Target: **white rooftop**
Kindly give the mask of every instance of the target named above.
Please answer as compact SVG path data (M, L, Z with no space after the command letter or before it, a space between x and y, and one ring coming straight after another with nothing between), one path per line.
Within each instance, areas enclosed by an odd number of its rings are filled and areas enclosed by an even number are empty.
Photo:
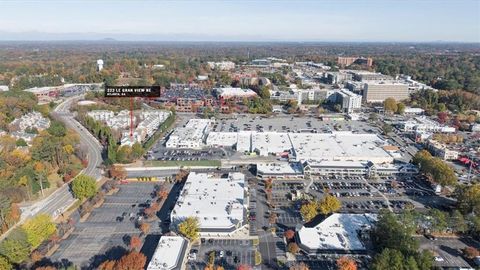
M297 160L307 160L311 159L315 160L346 161L370 161L377 163L392 162L393 158L381 147L387 143L375 134L363 134L340 132L332 133L291 133L290 138Z
M376 221L377 216L374 214L342 214L334 213L323 221L314 227L302 227L298 232L298 234L301 245L313 250L365 250L365 247L358 236L358 231L365 229L371 228L373 222Z
M244 216L244 210L248 206L245 197L246 187L244 174L236 172L229 173L227 178L222 178L204 173L199 173L191 172L188 177L175 206L172 212L172 222L178 223L189 217L197 217L200 224L200 230L224 230L231 229L243 222Z
M388 163L393 162L393 157L381 147L388 144L376 134L364 134L348 132L318 133L293 133L271 132L241 131L239 132L210 132L207 141L207 145L214 146L232 146L236 144L237 151L242 152L248 152L255 151L262 156L267 156L270 154L280 154L284 152L290 152L294 158L298 161L314 160L319 161L371 161L375 163Z
M160 239L156 249L150 262L146 270L161 270L180 269L183 258L181 258L183 251L188 242L182 237L178 236L162 236Z
M303 173L302 166L298 163L281 162L277 162L275 163L257 163L257 170L258 172L262 172L264 174L299 174Z
M239 97L243 97L256 96L257 95L254 91L250 89L246 89L229 87L227 88L220 88L216 89L220 96L227 97L232 97L234 96Z

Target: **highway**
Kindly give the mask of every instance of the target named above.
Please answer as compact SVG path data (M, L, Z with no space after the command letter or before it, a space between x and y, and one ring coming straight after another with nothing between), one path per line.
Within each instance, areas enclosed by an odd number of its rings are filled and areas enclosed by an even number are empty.
M64 123L67 127L76 131L80 138L80 144L85 146L87 150L87 155L88 165L81 173L94 177L98 182L102 175L102 170L99 168L102 163L102 147L98 141L82 126L74 119L73 114L69 111L70 107L74 101L79 100L82 96L75 96L67 99L56 107L54 111L51 113L52 117ZM22 214L21 217L21 222L28 218L40 213L46 213L55 218L62 213L75 202L72 193L70 192L68 184L65 184L47 197L30 205L21 205Z

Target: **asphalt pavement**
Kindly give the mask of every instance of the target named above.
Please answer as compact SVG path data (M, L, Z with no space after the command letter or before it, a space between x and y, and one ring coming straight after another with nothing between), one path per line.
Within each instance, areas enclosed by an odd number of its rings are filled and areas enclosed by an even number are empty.
M74 101L79 100L82 96L75 96L67 99L56 107L54 111L51 113L53 117L64 123L67 127L76 131L80 138L80 145L86 145L88 165L82 172L84 174L93 177L98 181L101 178L102 172L99 167L103 161L101 155L102 147L98 141L79 123L74 119L73 114L69 111L70 107ZM21 220L23 221L40 213L45 213L50 215L55 218L62 213L76 201L69 188L69 184L65 184L47 197L42 200L29 205L25 205L21 207L22 213Z

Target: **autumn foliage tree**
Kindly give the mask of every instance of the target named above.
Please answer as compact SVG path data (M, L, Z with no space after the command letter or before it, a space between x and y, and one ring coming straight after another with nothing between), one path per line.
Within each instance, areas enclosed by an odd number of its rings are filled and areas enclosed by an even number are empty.
M300 249L296 243L292 242L288 244L287 248L288 252L292 253L293 254L297 254L300 250Z
M115 180L122 180L126 179L127 175L127 173L125 169L121 166L111 166L110 170L109 168L109 173L110 177L114 179Z
M130 242L129 245L131 250L137 251L141 248L142 244L141 238L137 236L133 236L130 238Z
M463 249L463 253L465 256L466 257L470 259L474 259L475 257L480 256L480 251L473 247L469 246Z
M253 268L249 265L245 264L241 264L237 266L236 270L250 270Z
M150 224L148 223L144 223L140 224L139 228L142 232L143 234L147 234L149 232L150 228Z
M187 170L181 169L175 176L175 181L180 182L181 182L185 181L189 173L189 171Z
M113 270L115 269L116 261L114 260L109 260L105 261L98 266L98 270Z
M119 259L115 265L115 266L114 270L144 270L144 269L146 262L146 256L141 253L133 251L123 256Z
M309 270L309 268L305 263L301 262L302 263L297 263L293 265L288 269L290 270Z
M293 230L289 229L290 230L285 231L284 236L285 237L287 241L291 241L294 237L295 236L295 232Z
M356 262L352 259L346 256L342 256L336 261L337 267L338 270L357 270L357 266Z
M338 211L341 207L341 202L335 197L329 194L325 195L322 200L321 199L318 205L319 212L325 215Z

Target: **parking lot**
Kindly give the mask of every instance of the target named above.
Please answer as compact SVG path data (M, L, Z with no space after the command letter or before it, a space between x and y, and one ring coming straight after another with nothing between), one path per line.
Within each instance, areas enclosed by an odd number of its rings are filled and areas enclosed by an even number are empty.
M449 238L440 238L438 237L434 240L430 240L423 236L416 237L420 243L420 249L427 249L431 251L435 257L434 265L442 267L463 267L470 268L469 264L463 259L461 250L467 246L473 246L479 248L478 243L473 242L469 239Z
M317 199L322 198L324 194L328 193L337 198L342 202L341 212L350 213L362 213L366 212L373 213L379 212L382 209L391 209L396 212L409 208L424 208L424 202L420 199L436 195L433 191L427 190L412 183L399 179L393 179L393 177L371 180L367 180L359 176L351 176L347 177L316 177L312 182L310 186L303 181L291 180L277 180L273 182L272 199L277 207L278 223L283 224L290 227L301 222L301 218L298 212L300 206L298 201L292 201L292 195L298 191L302 194L305 190L307 185L309 186L308 193L311 198Z
M51 260L58 261L65 259L70 261L80 266L92 266L101 261L106 257L98 255L107 253L107 257L120 257L128 248L129 239L133 235L139 235L140 231L136 227L136 223L140 217L143 207L140 207L148 200L156 184L143 182L143 183L132 182L124 185L120 185L120 189L116 194L109 196L105 196L105 202L101 207L94 209L85 222L76 222L74 231L67 239L60 242L60 248L51 256ZM151 233L159 232L159 226L154 221L149 229Z
M203 270L209 261L209 256L211 252L215 252L215 265L222 266L226 269L235 269L240 264L255 265L255 254L256 248L254 245L252 240L226 239L208 239L202 238L200 244L192 246L189 257L189 261L187 265L187 269L201 269Z
M374 132L376 128L369 126L368 123L360 121L321 121L313 117L293 117L285 115L273 117L249 115L238 115L233 118L222 118L218 119L213 129L214 131L221 132L234 132L244 130L258 131L297 132L301 131L308 132L316 132L320 133L325 132L329 132L337 130L349 131L361 133L367 133Z
M190 149L168 149L161 145L156 145L152 150L147 153L147 160L175 161L187 161L210 160L216 160L224 158L233 155L236 151L226 149L222 149L214 148L198 150Z

